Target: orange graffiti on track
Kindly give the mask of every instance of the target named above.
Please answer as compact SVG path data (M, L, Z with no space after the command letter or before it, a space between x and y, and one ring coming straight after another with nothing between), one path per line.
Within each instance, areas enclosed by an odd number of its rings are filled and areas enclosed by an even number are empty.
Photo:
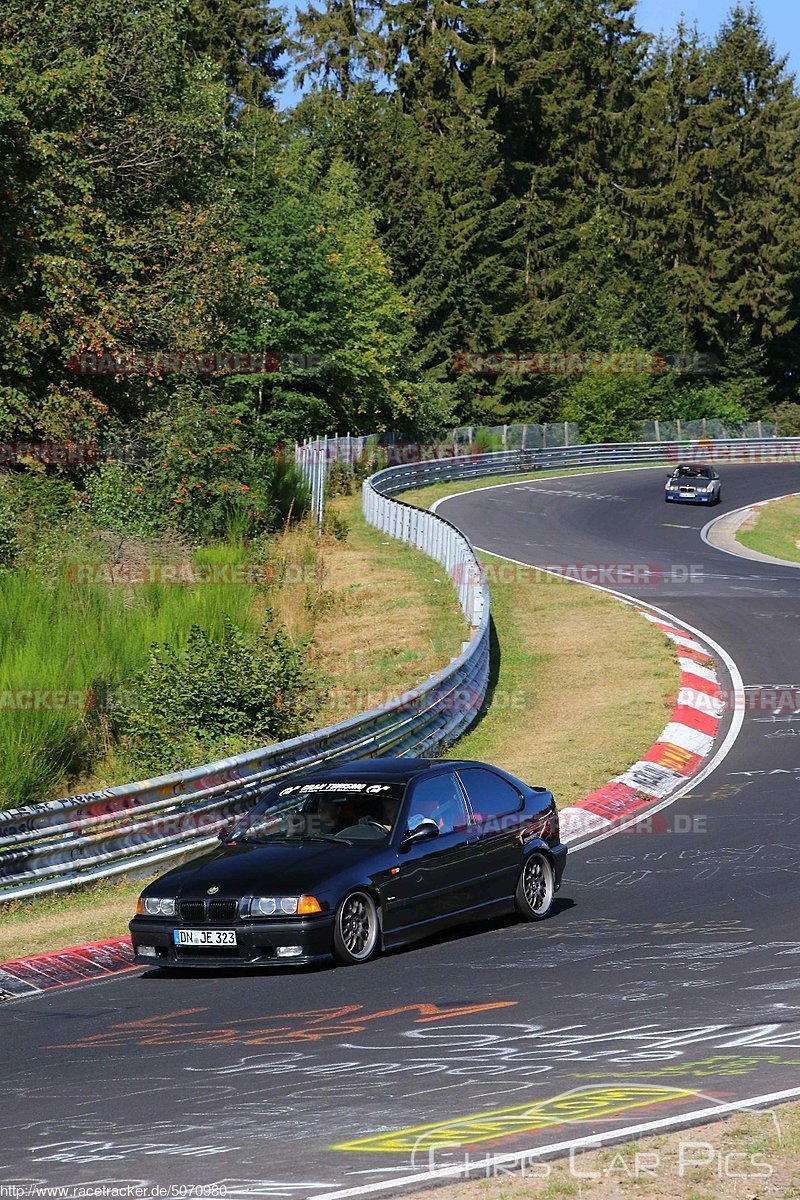
M217 1027L198 1017L211 1011L203 1008L194 1008L113 1024L108 1030L90 1035L73 1042L48 1046L47 1049L104 1049L131 1046L228 1045L232 1044L250 1046L292 1044L350 1036L363 1032L370 1023L387 1021L405 1015L413 1015L414 1024L428 1024L515 1006L517 1001L494 1001L475 1004L444 1006L423 1002L399 1006L374 1012L364 1011L364 1005L352 1004L330 1008L238 1019Z

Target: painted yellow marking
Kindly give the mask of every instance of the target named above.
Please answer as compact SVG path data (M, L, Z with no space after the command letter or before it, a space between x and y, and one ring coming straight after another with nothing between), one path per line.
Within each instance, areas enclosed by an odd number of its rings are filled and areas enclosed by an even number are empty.
M469 1146L519 1134L525 1134L568 1123L601 1119L641 1107L683 1099L697 1095L694 1091L678 1088L637 1085L582 1088L543 1101L483 1112L446 1121L375 1134L334 1145L331 1149L349 1151L395 1153L419 1152L438 1145L451 1148L463 1145Z
M651 760L662 766L667 767L680 773L685 773L689 766L695 762L698 757L697 753L686 749L674 743L662 742L658 744L658 755Z
M614 1078L626 1080L639 1077L654 1078L715 1076L720 1077L744 1075L753 1071L763 1064L791 1067L800 1066L800 1061L783 1059L778 1055L760 1055L750 1056L718 1055L699 1060L640 1070L614 1070ZM571 1077L575 1079L601 1079L608 1078L608 1072L573 1072Z

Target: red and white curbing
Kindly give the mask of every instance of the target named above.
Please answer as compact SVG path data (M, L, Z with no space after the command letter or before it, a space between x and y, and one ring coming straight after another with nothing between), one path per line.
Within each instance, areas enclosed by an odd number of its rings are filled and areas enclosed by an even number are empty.
M723 693L718 681L714 662L708 651L684 630L634 604L635 610L665 634L678 649L678 661L681 673L679 694L669 722L654 745L633 765L576 805L563 808L559 813L563 841L569 844L584 836L610 831L622 821L656 801L664 799L696 773L711 752L725 705Z
M22 958L0 963L0 1001L20 998L47 990L85 982L127 970L134 970L132 945L128 935L69 948L56 952Z

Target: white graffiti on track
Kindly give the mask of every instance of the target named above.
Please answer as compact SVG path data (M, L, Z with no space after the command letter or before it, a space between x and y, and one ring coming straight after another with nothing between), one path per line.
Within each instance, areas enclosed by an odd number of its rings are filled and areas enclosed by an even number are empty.
M800 856L796 845L777 843L757 843L746 846L702 846L683 849L676 855L666 853L645 855L644 860L651 862L653 867L636 871L621 869L623 864L643 862L642 857L631 854L604 855L586 859L586 866L616 866L620 868L580 882L586 886L630 885L639 882L639 876L653 875L658 869L674 872L688 869L696 882L710 879L722 872L729 876L734 871L737 877L745 875L762 876L766 873L782 872L800 875Z
M190 1074L218 1078L252 1076L286 1080L286 1085L301 1086L304 1080L321 1096L331 1086L340 1097L350 1088L362 1096L367 1081L379 1087L404 1077L449 1080L466 1084L499 1079L509 1083L562 1070L568 1062L607 1064L610 1069L631 1064L677 1063L697 1047L716 1052L733 1048L792 1050L795 1056L800 1045L800 1025L773 1021L753 1026L713 1023L687 1027L665 1028L654 1023L627 1025L601 1033L587 1024L572 1024L551 1028L536 1024L498 1022L411 1030L397 1039L377 1045L341 1045L342 1056L335 1062L322 1062L318 1056L303 1051L246 1055L231 1063L184 1068Z
M730 776L742 776L750 778L764 776L789 776L796 779L800 773L800 765L789 768L763 768L746 771L735 771L726 773ZM757 718L755 720L765 720L767 719Z
M149 1156L160 1157L207 1157L233 1153L237 1147L207 1142L202 1145L155 1141L148 1139L137 1141L87 1139L71 1139L32 1147L29 1152L35 1162L69 1163L77 1165L94 1163L100 1161L120 1161L132 1157L138 1159Z

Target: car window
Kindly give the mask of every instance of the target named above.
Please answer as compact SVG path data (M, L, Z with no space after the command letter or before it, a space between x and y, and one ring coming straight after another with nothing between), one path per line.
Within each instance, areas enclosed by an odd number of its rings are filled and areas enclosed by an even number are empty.
M294 784L287 782L275 788L239 821L231 836L233 840L247 842L326 839L388 843L401 807L404 786L393 783L359 779L343 780L338 777L334 779L313 779Z
M518 811L522 805L522 795L515 787L502 777L485 769L476 767L459 769L459 775L467 791L476 819L480 823Z
M453 772L447 772L416 781L410 801L408 827L412 830L422 819L433 819L439 827L440 833L447 833L464 830L469 825L469 814L461 788Z

